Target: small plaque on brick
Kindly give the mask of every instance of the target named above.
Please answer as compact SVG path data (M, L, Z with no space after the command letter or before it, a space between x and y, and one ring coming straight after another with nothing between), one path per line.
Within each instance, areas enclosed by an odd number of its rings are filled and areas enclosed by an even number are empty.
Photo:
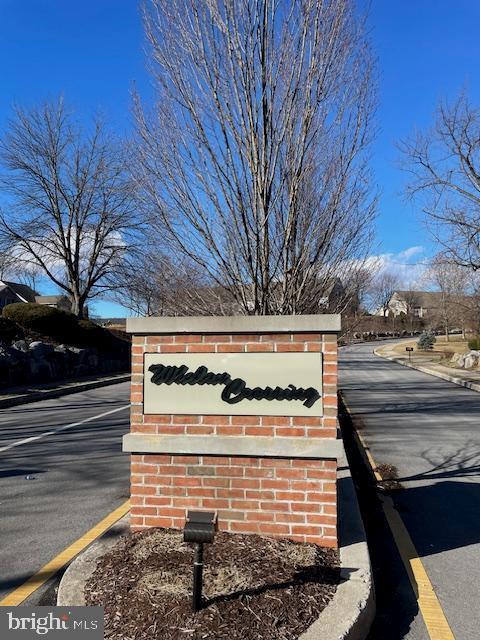
M144 414L244 415L299 416L322 416L322 353L271 353L157 354L147 353L144 357Z

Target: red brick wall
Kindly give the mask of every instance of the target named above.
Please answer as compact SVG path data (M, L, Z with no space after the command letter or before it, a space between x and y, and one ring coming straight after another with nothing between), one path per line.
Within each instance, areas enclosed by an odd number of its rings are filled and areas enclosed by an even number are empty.
M149 434L224 436L267 436L313 438L335 438L337 430L337 344L335 334L303 333L283 333L279 334L247 334L134 336L132 344L131 432ZM144 454L132 456L132 501L131 524L134 529L151 526L183 527L186 508L218 509L220 529L283 536L303 541L312 541L327 546L336 546L336 462L331 460L313 460L278 458L249 458L198 456L170 456ZM143 415L143 353L306 352L323 353L323 417L301 417L190 415Z
M150 455L132 455L132 494L131 525L137 529L152 526L180 528L184 525L185 508L194 508L218 511L219 528L232 532L253 533L286 537L304 542L320 542L326 546L336 546L336 461L275 458Z

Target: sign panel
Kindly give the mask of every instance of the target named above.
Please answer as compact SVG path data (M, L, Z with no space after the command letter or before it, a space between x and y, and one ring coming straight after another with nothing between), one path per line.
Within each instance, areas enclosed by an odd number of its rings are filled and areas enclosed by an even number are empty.
M288 416L322 416L322 354L318 353L284 353L144 354L144 414L249 415Z

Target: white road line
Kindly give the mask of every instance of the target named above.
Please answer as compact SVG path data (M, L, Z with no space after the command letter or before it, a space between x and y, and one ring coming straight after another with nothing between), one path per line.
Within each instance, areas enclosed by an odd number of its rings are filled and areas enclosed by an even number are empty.
M77 422L62 426L50 431L45 432L39 435L26 438L15 442L7 446L0 448L0 453L4 452L27 443L39 440L43 438L81 425L126 409L130 407L130 405L124 405L124 406L93 416Z

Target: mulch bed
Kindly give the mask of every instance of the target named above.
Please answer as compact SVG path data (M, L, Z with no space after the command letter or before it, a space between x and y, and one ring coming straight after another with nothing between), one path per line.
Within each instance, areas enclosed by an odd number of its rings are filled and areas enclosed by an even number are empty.
M99 560L96 571L85 586L86 604L105 607L105 637L117 640L178 640L222 639L229 640L295 640L312 624L334 595L339 578L338 555L334 550L320 548L314 545L248 535L217 533L213 544L204 546L204 579L203 586L204 608L196 614L192 614L191 603L193 546L183 543L182 532L162 529L149 529L121 539L117 545Z

